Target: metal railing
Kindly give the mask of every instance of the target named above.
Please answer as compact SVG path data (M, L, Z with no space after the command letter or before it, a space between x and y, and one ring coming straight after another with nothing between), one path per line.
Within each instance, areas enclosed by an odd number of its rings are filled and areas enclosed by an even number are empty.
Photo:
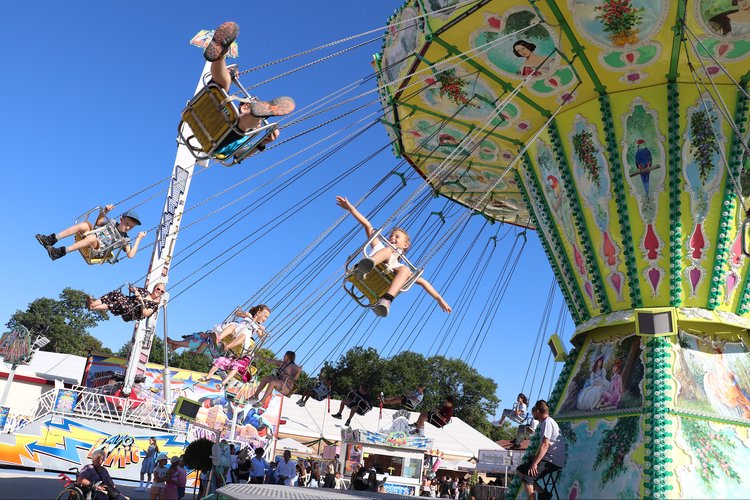
M43 394L38 398L36 410L32 419L37 419L49 414L72 415L82 417L150 428L165 429L169 428L171 421L171 409L168 405L146 401L141 401L100 393L87 388L78 386L71 389L54 389ZM65 403L60 404L59 396L63 393Z

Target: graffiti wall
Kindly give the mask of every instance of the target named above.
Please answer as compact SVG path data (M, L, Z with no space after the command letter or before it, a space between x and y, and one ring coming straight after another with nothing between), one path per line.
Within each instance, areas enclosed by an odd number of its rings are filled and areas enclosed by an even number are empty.
M721 418L750 421L750 354L743 342L721 342L703 338L681 331L675 349L676 354L675 377L677 384L676 406L681 409L692 411Z
M168 432L133 428L110 422L101 422L88 419L49 415L20 429L14 434L0 434L0 464L66 471L72 467L80 467L89 463L91 454L95 449L102 448L107 450L108 454L105 465L114 479L139 479L139 472L149 444L149 437L155 437L160 450L170 456L181 455L188 441L196 437L191 435L179 435Z
M643 441L640 418L636 416L624 417L575 422L559 422L566 441L566 464L557 483L557 488L561 498L638 498L641 476L643 472L643 453L638 453Z
M750 461L750 428L684 417L677 418L678 428L676 435L675 465L678 491L678 496L696 498L747 498L750 487L750 479L747 474L747 465Z
M621 340L604 342L589 342L577 361L577 368L568 385L562 405L557 409L556 415L576 415L632 408L640 408L642 404L642 385L644 370L641 354L640 336L632 335Z

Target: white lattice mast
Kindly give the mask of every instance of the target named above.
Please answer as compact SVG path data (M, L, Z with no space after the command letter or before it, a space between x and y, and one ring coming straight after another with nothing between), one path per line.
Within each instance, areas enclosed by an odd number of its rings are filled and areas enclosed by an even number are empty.
M189 189L195 164L195 158L182 142L178 141L177 152L171 179L160 222L145 285L150 291L155 283L168 283L168 274ZM123 392L129 394L136 377L143 374L151 351L159 311L157 310L152 316L135 324L125 378ZM205 77L210 71L210 63L206 62L194 94L197 94L204 86ZM181 136L189 137L192 133L186 132ZM183 123L182 127L188 127Z

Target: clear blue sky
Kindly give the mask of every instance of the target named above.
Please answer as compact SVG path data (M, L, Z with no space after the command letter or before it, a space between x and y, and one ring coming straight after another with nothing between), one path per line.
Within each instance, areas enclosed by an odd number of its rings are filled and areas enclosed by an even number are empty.
M4 7L6 74L0 86L4 156L0 198L7 225L5 243L0 250L4 286L0 292L0 318L3 322L37 297L55 297L67 285L98 296L126 282L140 280L147 270L151 248L116 266L87 266L76 254L52 263L34 238L34 233L59 231L91 207L120 200L171 174L179 113L192 94L203 65L200 50L187 43L199 29L210 29L228 19L241 25L239 65L246 68L382 26L401 2L305 2L285 0L269 3L251 2L12 2ZM386 150L352 175L323 191L293 215L287 209L385 145L388 137L378 124L352 144L336 153L225 233L172 269L169 287L175 297L168 310L170 337L210 327L247 300L342 213L333 200L338 193L357 200L400 161ZM280 328L293 317L302 298L290 299L275 309L269 327L285 331L271 348L296 347L310 372L335 349L361 338L380 350L394 331L420 332L412 349L425 352L446 327L445 317L430 300L410 308L423 294L419 289L397 299L391 317L380 321L371 336L372 314L349 334L355 318L341 288L337 285L310 309L310 321ZM552 273L536 236L532 233L474 365L482 374L496 379L504 406L513 403L531 357ZM292 95L300 108L372 73L371 56L382 48L379 41L258 88L259 96ZM376 110L372 106L230 169L217 165L195 177L187 205L193 205ZM516 232L512 228L486 265L476 294L452 328L453 343L447 354L456 356L471 343ZM296 165L319 148L298 155L271 171L187 213L183 225L191 224ZM474 217L443 265L439 265L449 243L428 263L425 276L437 286L450 282L452 270L483 222ZM178 238L176 261L188 246L250 202L281 183L280 179L187 229ZM442 293L453 306L464 300L460 292L489 237L497 233L497 225L483 230L460 272ZM371 35L242 77L247 86L375 36ZM162 185L114 209L117 213L154 195L155 199L137 207L147 229L157 225L163 203ZM132 326L114 318L91 332L115 350L131 338ZM300 296L317 289L355 248L348 244L326 252L324 270ZM210 267L200 270L210 260L234 252L253 239L250 232L280 221L279 225L220 268L196 282ZM344 106L282 132L288 138L353 108ZM420 183L415 180L373 222L383 222ZM444 209L445 199L433 200L414 225L434 222L428 213ZM427 226L424 239L414 243L415 258L427 251L432 236ZM557 296L545 337L554 330L561 300ZM355 225L350 218L330 238L339 237ZM449 209L448 226L461 214L460 206ZM363 203L366 211L378 203L378 193ZM372 81L360 86L353 96L375 88ZM274 308L279 297L262 297ZM395 341L385 351L411 343ZM568 319L564 338L570 337L572 322ZM380 194L397 185L394 177ZM357 101L362 104L374 98L370 95ZM143 243L154 242L151 231Z

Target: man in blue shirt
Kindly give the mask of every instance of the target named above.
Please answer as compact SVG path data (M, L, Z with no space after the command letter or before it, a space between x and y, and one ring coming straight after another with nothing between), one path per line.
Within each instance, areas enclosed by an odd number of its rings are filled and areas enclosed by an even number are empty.
M264 450L261 446L255 449L255 455L251 460L251 466L250 477L248 482L252 484L263 484L267 472L270 468L269 463L263 458Z
M102 449L97 449L92 452L92 463L85 466L81 469L77 477L76 482L85 488L88 488L92 490L91 500L107 500L111 494L112 499L120 496L106 468L102 465L106 457L106 452Z

